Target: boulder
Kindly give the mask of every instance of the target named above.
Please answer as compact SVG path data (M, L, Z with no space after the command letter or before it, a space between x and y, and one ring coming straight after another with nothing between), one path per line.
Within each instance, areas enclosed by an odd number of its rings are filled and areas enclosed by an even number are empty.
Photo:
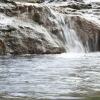
M30 4L24 3L16 3L16 5L14 5L10 3L9 5L7 4L2 3L0 6L0 54L53 54L67 52L66 39L64 31L64 25L66 25L70 28L68 29L73 29L78 36L80 40L83 44L85 48L89 48L90 51L99 51L100 49L99 42L100 44L100 29L99 25L98 25L93 22L89 21L89 20L84 18L82 14L82 9L85 8L82 3L74 3L76 2L72 3L71 2L66 4L57 6L55 5L48 5L38 4L28 3ZM70 6L74 4L75 4L76 7ZM83 7L80 7L80 4L82 4ZM86 13L85 10L84 13Z
M40 6L38 7L34 5L28 5L30 6L22 5L18 4L17 6L9 7L8 9L8 5L6 9L6 7L2 7L2 9L0 13L1 17L0 22L0 39L3 41L0 41L0 54L15 54L13 55L20 54L53 54L62 53L66 51L64 45L64 40L63 42L61 36L63 37L61 34L60 28L56 26L55 20L53 21L51 21L51 18L52 18L49 9L45 8L47 7L42 7ZM55 31L53 28L54 26L57 27ZM1 20L6 20L6 22ZM57 30L59 31L56 31Z
M81 9L91 9L92 7L92 5L90 4L86 4L82 2L76 2L72 3L69 3L67 7L74 9L80 10Z
M89 51L100 51L100 25L83 17L81 16L71 16L70 18L71 22L69 27L75 30L77 34L82 42L84 46L84 47L89 49Z

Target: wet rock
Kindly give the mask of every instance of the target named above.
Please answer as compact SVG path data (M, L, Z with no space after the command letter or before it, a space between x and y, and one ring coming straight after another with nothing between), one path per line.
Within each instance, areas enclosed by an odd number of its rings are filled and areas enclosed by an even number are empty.
M6 50L4 42L1 40L0 41L0 55L4 55L6 52Z
M91 5L92 3L92 8L96 9L100 9L100 2L92 2Z
M48 2L50 3L51 2L74 2L72 1L79 2L83 2L83 0L55 0L57 1L53 0L49 0ZM46 1L47 0L45 0L45 1Z
M39 28L40 28L41 29L34 29L36 28L32 27L29 26L30 24L27 26L27 23L26 26L23 26L24 24L21 25L18 23L11 22L15 24L14 26L10 25L9 24L9 23L6 25L1 24L2 27L0 29L0 34L1 32L0 36L3 40L0 45L1 45L0 50L1 53L0 54L12 54L16 55L21 54L52 54L65 52L65 50L64 45L60 45L61 43L63 44L61 40L58 39L60 38L55 39L55 42L54 40L55 36L53 39L53 35L52 33L48 33L48 31L46 32L47 31L40 31L42 32L38 31L42 29L41 28L40 25L40 24L41 23L37 22L39 25L36 26ZM57 33L55 34L56 38L58 36ZM17 26L17 24L20 25L20 26ZM43 26L43 30L45 29ZM35 19L34 21L36 21Z
M10 25L4 26L2 24L2 28L1 26L0 31L5 32L10 32L16 30L13 26L11 27Z
M7 3L11 3L13 5L17 6L15 2L12 0L0 0L0 2Z
M45 1L43 0L0 0L3 2L8 3L19 2L23 2L36 3L41 3Z
M81 16L72 16L71 19L73 25L70 25L70 27L74 29L77 33L80 38L80 39L83 43L84 47L89 47L89 51L99 51L100 49L100 26L98 25L94 22L90 21L85 18Z
M44 23L41 21L41 17L39 13L40 12L35 12L33 16L33 20L38 23L40 24Z
M81 3L77 3L73 4L73 3L63 6L52 6L52 9L46 6L37 4L36 5L32 4L25 4L21 3L17 4L16 2L17 6L11 6L11 4L8 8L8 5L1 5L0 10L1 19L0 20L0 46L1 44L0 50L0 54L6 54L8 53L16 55L17 54L53 54L66 52L66 47L65 49L66 42L63 30L62 28L63 26L62 20L60 21L58 22L56 17L55 16L55 12L59 13L60 14L64 14L64 18L67 18L63 20L64 21L66 21L66 23L69 27L70 29L74 29L75 31L78 35L84 46L84 47L88 45L89 45L90 50L93 51L100 50L100 45L99 47L100 41L100 29L96 24L89 21L81 17L81 13L78 12L80 9L87 8L85 4ZM68 22L68 16L70 16L70 22ZM4 21L5 19L5 23Z
M74 3L70 3L67 7L79 10L82 9L91 9L92 7L92 5L90 4L88 4L76 2Z

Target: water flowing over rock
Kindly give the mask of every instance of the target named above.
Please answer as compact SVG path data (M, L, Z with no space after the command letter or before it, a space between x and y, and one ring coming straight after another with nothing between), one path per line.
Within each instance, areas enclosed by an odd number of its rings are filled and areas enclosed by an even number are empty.
M74 29L77 33L83 43L83 44L86 49L86 50L91 51L99 51L100 49L100 44L99 46L100 40L99 41L100 35L100 26L95 24L92 22L84 18L78 16L74 16L73 18L73 15L71 19L73 23L73 26L75 26L71 28L75 28Z
M65 52L65 49L63 43L59 38L58 36L50 32L52 30L53 32L52 28L50 29L53 23L51 20L51 23L47 17L51 15L45 10L48 10L43 7L30 6L20 5L16 6L18 7L13 6L10 8L6 5L3 6L7 8L1 8L0 28L1 34L1 40L4 44L5 49L3 48L5 53L18 54L24 54L28 53L33 54L53 53L60 53ZM55 28L57 31L56 27L55 25ZM43 14L47 13L46 14L46 15ZM60 34L59 32L58 34Z
M29 3L21 3L17 2L12 4L11 2L7 4L3 3L0 3L0 54L50 54L68 52L81 52L96 51L100 50L100 45L99 47L100 39L99 31L100 33L99 23L97 26L97 23L90 20L85 17L84 14L92 15L89 13L95 9L92 9L90 4L86 4L80 1L71 2L67 1L69 2L62 2L61 4L57 3L37 4L36 2L35 4ZM89 11L85 10L87 9L91 9Z

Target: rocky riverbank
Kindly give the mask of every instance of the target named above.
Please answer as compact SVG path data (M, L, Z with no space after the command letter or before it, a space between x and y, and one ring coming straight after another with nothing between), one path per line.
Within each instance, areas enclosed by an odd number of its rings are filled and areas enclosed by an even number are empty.
M67 25L69 29L73 29L77 34L84 47L85 48L90 50L88 51L99 51L100 49L100 44L99 46L100 40L100 30L99 17L96 16L99 14L99 9L94 8L93 9L91 4L86 4L82 2L76 1L75 2L49 3L45 4L45 3L40 4L36 3L23 3L17 2L9 3L5 3L1 2L0 5L0 54L53 54L67 52L68 50L63 27L62 21L60 18L60 20L55 17L57 14L63 16L63 20L66 25ZM88 19L86 15L90 16ZM94 20L91 19L95 18L94 19Z

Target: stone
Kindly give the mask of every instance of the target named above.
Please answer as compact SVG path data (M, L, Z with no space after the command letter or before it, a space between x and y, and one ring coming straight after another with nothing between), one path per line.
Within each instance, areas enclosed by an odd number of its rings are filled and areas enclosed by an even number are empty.
M71 20L73 25L69 25L73 27L70 28L73 28L77 33L77 34L80 38L80 39L82 42L84 46L84 47L89 46L89 51L100 51L100 26L98 25L94 22L90 21L87 19L81 16L71 16Z
M4 55L6 52L6 50L4 42L1 40L0 41L0 55Z
M0 13L1 17L0 22L0 54L11 54L15 55L24 54L54 54L67 52L66 45L66 41L64 33L62 28L64 23L61 21L65 21L65 24L68 25L69 28L74 30L77 34L79 38L82 42L85 48L87 46L87 42L88 43L90 51L99 51L100 49L100 45L99 47L100 41L100 27L93 22L90 21L86 19L82 16L82 9L87 8L88 10L88 7L85 7L86 5L82 3L75 3L75 6L73 6L73 3L67 5L67 4L60 6L53 6L50 8L46 5L47 6L40 4L34 4L32 3L28 4L20 3L16 3L16 6L11 4L8 6L7 4L3 5L0 5ZM60 15L64 15L63 18L64 20L60 19L62 20L58 22L57 20L58 20L55 16L56 11ZM5 23L4 21L5 19Z
M70 3L67 7L79 10L82 9L91 9L92 7L92 5L90 4L81 3L75 2L77 3Z

